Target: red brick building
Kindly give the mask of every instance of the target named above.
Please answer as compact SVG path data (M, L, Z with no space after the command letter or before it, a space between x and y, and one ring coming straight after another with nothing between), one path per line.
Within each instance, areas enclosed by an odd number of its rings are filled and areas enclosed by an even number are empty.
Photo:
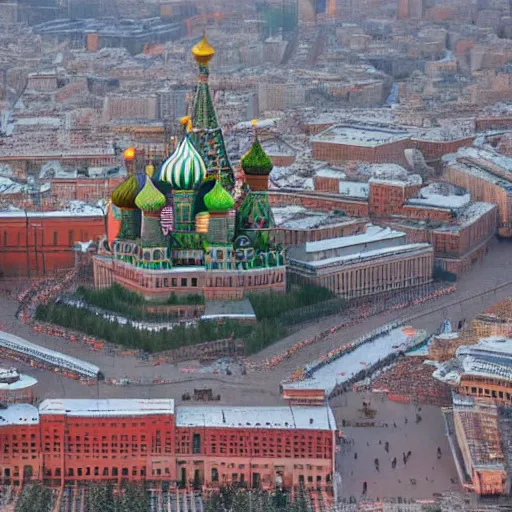
M47 275L61 269L74 267L74 254L73 249L75 242L82 241L96 240L105 234L105 220L99 208L89 208L85 211L79 212L66 211L43 212L7 211L0 212L2 223L0 230L0 268L4 276L10 277Z
M175 409L173 399L143 400L76 400L44 400L38 408L24 404L10 406L0 412L0 454L1 480L6 485L20 485L23 480L31 477L52 485L100 480L165 481L185 486L199 483L209 488L233 482L245 482L252 487L273 488L279 483L289 488L303 483L308 488L332 490L336 426L332 411L327 406L305 407L226 407L180 406Z
M337 162L354 160L373 163L394 163L405 166L407 165L404 153L405 149L412 147L410 133L388 128L382 128L367 126L334 125L311 138L313 158L330 162Z

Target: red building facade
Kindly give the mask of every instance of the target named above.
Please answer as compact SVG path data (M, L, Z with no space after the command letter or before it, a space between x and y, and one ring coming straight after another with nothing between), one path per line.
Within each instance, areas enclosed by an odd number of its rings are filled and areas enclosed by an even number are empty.
M179 486L190 486L194 483L209 487L235 482L244 482L253 487L272 488L279 484L288 487L302 485L314 489L331 490L334 467L335 437L335 420L329 407L225 407L181 406L175 409L173 400L135 400L44 400L38 408L25 404L13 405L0 412L0 479L4 484L17 486L28 479L37 479L51 485L72 484L79 481L113 480L119 483L124 480L139 481L166 481Z
M0 216L2 223L0 230L0 269L5 277L34 276L39 276L53 273L61 269L72 268L74 264L74 256L73 247L75 242L82 241L96 240L105 234L105 221L103 216L97 212L89 215L82 214L76 215L70 212L17 212L2 212Z

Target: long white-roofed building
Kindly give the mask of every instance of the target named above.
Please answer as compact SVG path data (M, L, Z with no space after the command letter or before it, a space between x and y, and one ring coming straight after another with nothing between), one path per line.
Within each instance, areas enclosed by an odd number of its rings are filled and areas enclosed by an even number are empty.
M245 483L250 487L272 489L280 485L289 488L303 485L311 489L332 492L336 438L337 434L335 419L329 405L264 407L230 406L176 406L173 399L66 399L45 399L38 408L25 404L12 405L0 410L0 482L6 485L20 485L27 476L57 486L98 480L170 482L183 487L202 485L210 488L233 483ZM25 451L20 450L20 432L31 442Z
M287 253L288 259L287 271L290 282L298 284L307 282L326 287L334 293L347 298L359 297L429 283L432 279L434 253L431 246L426 243L408 243L404 232L367 224L365 233L339 238L306 243L301 246L290 248Z
M87 379L98 379L103 377L99 367L90 363L56 351L37 345L12 334L0 331L0 354L4 354L8 357L23 360L27 360L37 365L54 368L55 370L69 373Z

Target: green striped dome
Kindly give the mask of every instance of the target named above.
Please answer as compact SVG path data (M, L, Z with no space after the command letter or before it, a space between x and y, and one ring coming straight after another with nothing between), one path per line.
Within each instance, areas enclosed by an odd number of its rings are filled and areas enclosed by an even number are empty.
M149 176L146 176L145 185L135 199L135 203L138 208L144 212L149 213L157 213L166 205L166 198L155 186Z
M171 184L174 189L181 190L192 190L195 186L203 181L207 171L206 166L201 156L192 143L187 133L172 155L164 162L160 171L159 180L162 182Z
M133 209L137 208L135 201L139 191L139 184L135 175L132 174L123 182L115 188L111 195L111 199L113 204L119 208L129 209Z
M217 180L213 189L204 196L204 201L205 205L210 212L225 212L233 209L235 204L233 197L223 188L219 180Z
M256 137L251 148L241 159L241 164L245 173L251 175L269 175L273 168L273 165L271 160L265 152L260 143L257 137Z

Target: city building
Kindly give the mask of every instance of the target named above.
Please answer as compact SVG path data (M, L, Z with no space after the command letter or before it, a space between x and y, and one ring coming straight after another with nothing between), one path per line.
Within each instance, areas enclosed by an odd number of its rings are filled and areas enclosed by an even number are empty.
M336 162L355 160L373 163L394 163L405 166L407 165L404 153L405 149L411 147L411 134L404 131L388 128L381 128L368 126L334 125L319 133L311 138L312 152L313 158L326 161L331 163Z
M454 395L453 400L452 425L453 431L449 431L455 462L462 484L465 489L472 491L479 495L498 495L507 493L507 484L508 480L498 425L498 411L496 406L477 402L471 398Z
M472 195L465 189L446 183L433 182L425 186L421 176L408 173L406 169L396 164L372 164L364 167L365 171L350 172L332 167L323 168L316 172L313 178L314 192L303 191L294 198L295 204L317 209L335 209L351 215L369 217L372 221L407 233L407 241L413 243L430 243L434 249L436 267L456 276L467 270L484 256L497 229L498 208L490 201L486 203L472 200ZM309 203L301 200L302 195L311 197ZM272 205L276 201L271 197Z
M289 248L287 252L287 264L288 278L291 283L299 284L307 282L326 287L334 293L347 298L358 297L425 284L432 281L433 263L433 249L428 243L407 243L405 233L375 226L367 225L365 233L339 238L306 243L302 246Z
M491 202L497 205L498 211L498 235L505 237L512 237L512 158L502 155L487 145L485 148L461 148L455 155L446 155L443 176L445 180L469 191L473 200Z
M509 297L497 302L476 317L472 322L472 327L476 335L481 338L495 336L511 337L512 333L512 298Z
M508 406L512 405L512 339L498 336L480 339L476 344L457 347L455 358L444 362L434 371L433 377L452 386L455 392L463 396L473 397L483 401Z
M300 407L176 406L173 399L121 399L99 400L51 399L42 401L38 408L24 404L11 405L0 411L0 478L3 484L18 486L28 477L53 485L70 484L103 480L165 482L182 487L198 485L210 488L243 481L250 487L272 489L281 485L287 488L303 485L310 489L332 490L336 436L336 423L329 406Z
M68 210L52 211L0 210L0 217L2 224L0 231L0 269L4 276L9 277L27 276L32 277L54 273L63 269L72 268L75 262L74 249L75 242L82 241L96 240L105 234L105 213L100 207L90 207L82 203L72 202Z

